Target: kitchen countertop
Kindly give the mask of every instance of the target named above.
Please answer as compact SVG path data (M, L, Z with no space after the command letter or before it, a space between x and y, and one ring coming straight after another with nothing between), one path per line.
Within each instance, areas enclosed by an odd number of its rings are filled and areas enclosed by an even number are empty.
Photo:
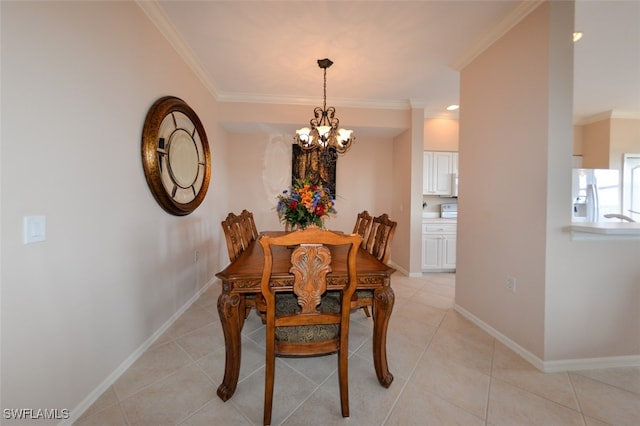
M441 218L439 212L423 212L422 217L423 222L426 221L432 221L456 223L457 222L457 218Z
M571 232L574 239L605 240L618 240L622 239L629 240L640 240L640 223L620 222L574 222L569 226L564 228L565 231Z

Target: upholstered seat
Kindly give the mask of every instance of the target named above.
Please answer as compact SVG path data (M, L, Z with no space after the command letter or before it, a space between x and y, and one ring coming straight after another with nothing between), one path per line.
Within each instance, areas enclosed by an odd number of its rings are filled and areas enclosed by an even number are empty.
M338 338L340 329L338 324L318 324L316 325L293 326L287 327L276 327L276 340L283 342L302 342L309 343ZM282 293L276 295L276 315L296 314L300 312L300 308L297 297L292 293ZM321 302L318 306L319 311L323 313L340 313L340 292L335 291L333 296L323 296Z

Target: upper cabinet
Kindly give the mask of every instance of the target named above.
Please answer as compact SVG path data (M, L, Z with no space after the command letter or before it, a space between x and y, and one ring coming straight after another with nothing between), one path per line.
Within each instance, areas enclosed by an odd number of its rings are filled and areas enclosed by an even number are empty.
M440 195L449 196L454 195L454 181L457 177L458 171L458 152L424 151L423 164L423 195Z

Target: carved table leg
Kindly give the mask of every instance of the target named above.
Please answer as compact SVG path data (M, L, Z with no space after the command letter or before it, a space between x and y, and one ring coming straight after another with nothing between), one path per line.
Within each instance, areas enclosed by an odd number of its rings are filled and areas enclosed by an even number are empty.
M373 301L373 318L374 322L373 341L373 353L374 365L377 376L380 383L383 387L388 388L394 379L388 368L386 349L386 338L388 325L395 298L395 296L391 287L386 286L375 290Z
M241 353L241 338L240 334L245 313L243 308L242 297L236 294L231 295L223 292L219 297L217 306L224 334L225 342L225 370L223 382L217 389L217 394L223 401L227 401L235 392L239 376Z

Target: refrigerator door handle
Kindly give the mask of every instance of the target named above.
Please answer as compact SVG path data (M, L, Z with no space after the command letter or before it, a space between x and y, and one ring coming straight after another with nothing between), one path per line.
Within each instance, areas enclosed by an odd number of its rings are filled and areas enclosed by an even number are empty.
M597 222L599 215L599 206L598 195L596 187L594 184L588 184L586 190L586 197L587 219L588 222Z

